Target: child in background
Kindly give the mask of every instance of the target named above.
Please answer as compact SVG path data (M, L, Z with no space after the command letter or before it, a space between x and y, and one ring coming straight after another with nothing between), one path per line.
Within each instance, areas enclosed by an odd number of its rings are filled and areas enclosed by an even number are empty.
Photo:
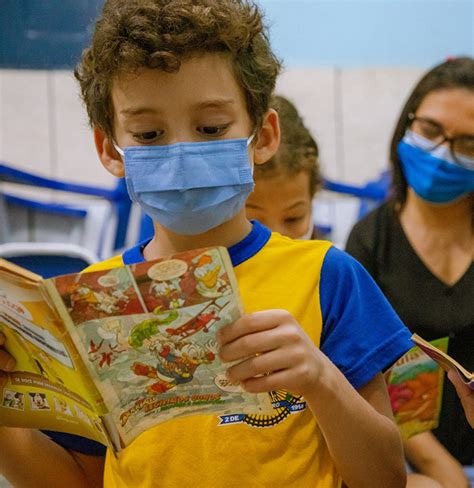
M316 239L316 230L314 225L312 209L312 201L321 184L321 179L318 156L319 152L317 144L304 124L302 119L294 105L287 99L281 96L274 96L272 106L279 114L281 134L281 142L277 153L265 164L254 167L254 176L257 185L246 201L246 209L248 218L257 220L274 231L295 239Z
M96 27L91 48L86 49L76 74L89 115L100 161L114 176L125 177L130 195L154 219L155 237L116 257L92 267L97 270L150 260L193 248L226 245L233 263L246 315L217 333L220 359L228 364L227 377L251 393L277 392L285 403L255 428L256 414L235 412L242 421L222 426L215 415L190 416L163 423L142 434L116 457L109 452L104 462L73 443L32 430L0 428L0 471L17 486L80 487L99 486L103 474L105 487L179 487L280 486L338 488L342 478L350 488L404 488L406 480L400 436L391 416L390 404L381 372L411 347L410 336L365 270L346 254L323 241L296 241L273 233L258 222L250 223L245 216L245 201L253 189L252 167L266 163L277 151L280 137L278 115L269 105L280 65L270 48L258 7L244 0L108 0ZM305 408L293 410L289 407L303 395ZM4 353L0 355L0 367L10 360Z

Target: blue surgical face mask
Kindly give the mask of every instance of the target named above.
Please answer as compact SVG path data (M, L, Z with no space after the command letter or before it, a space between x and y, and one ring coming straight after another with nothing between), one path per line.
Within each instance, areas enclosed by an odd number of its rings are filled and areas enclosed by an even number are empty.
M445 145L439 146L430 152L427 148L433 145L431 141L411 131L407 131L404 137L398 146L398 153L401 163L403 172L408 184L420 198L433 203L449 203L469 193L474 191L474 159L463 156L460 163L454 162L450 149Z
M243 207L248 196L253 190L254 186L252 165L249 160L248 147L254 136L247 138L202 142L185 142L161 146L131 146L124 149L116 148L118 152L124 156L126 184L130 197L155 221L174 232L183 235L195 235L203 233L233 218Z

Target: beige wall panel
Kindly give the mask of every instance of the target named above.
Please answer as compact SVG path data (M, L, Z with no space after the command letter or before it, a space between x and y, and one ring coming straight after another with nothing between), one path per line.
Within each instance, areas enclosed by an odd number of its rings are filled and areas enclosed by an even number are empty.
M394 127L401 109L414 85L424 71L413 68L365 68L363 69L346 69L341 71L342 115L342 138L344 142L343 155L343 163L346 182L361 183L376 177L380 171L388 166L388 149Z
M51 71L53 91L52 107L53 113L52 123L55 130L55 163L57 176L62 179L76 182L110 186L114 184L113 177L102 167L97 156L93 142L92 132L88 125L87 115L79 96L79 87L71 72L65 71Z
M331 68L310 68L306 69L292 68L284 72L278 81L276 92L289 98L295 105L302 116L307 126L315 138L320 148L320 159L324 174L331 178L340 179L343 174L343 170L338 153L337 135L337 116L335 92L335 70Z
M0 124L2 144L0 150L0 159L18 167L44 174L51 174L52 169L51 162L51 150L50 113L48 103L48 73L43 71L13 70L3 70L2 75L2 80L0 96L1 102Z

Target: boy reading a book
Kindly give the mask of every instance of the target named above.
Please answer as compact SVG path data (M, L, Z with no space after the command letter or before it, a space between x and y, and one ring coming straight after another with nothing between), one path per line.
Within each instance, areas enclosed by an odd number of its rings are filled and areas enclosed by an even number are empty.
M228 248L235 270L246 314L239 320L218 333L220 359L229 363L228 378L250 392L268 392L274 400L275 415L263 416L248 412L236 412L225 425L212 415L182 417L149 429L116 457L108 452L105 462L105 487L197 486L201 487L256 486L340 487L341 477L350 488L401 488L406 485L401 444L391 413L381 372L411 347L408 333L361 265L323 241L292 241L246 219L244 203L253 188L252 167L266 162L277 151L279 140L278 114L268 108L279 65L269 46L257 6L244 0L111 0L106 3L90 48L85 51L77 74L93 128L100 160L113 175L126 178L130 194L154 220L155 235L151 240L97 266L95 270L151 259L194 248L220 245ZM88 455L73 443L58 439L59 445L40 432L1 428L0 433L0 471L20 486L95 486L104 469L99 458Z

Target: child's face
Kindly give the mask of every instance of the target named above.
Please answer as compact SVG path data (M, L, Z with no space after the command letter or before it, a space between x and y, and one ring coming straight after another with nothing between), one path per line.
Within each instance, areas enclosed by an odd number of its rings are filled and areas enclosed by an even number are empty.
M272 177L259 179L256 183L255 189L248 199L246 205L247 218L256 219L272 230L292 238L298 238L304 235L312 224L312 200L310 192L310 176L305 170L294 175L278 174Z
M180 70L176 73L167 73L160 70L145 69L136 74L124 74L116 79L112 88L112 98L114 109L114 126L116 142L122 147L142 145L166 145L181 142L194 142L249 137L253 130L253 124L247 111L244 93L238 84L233 73L231 64L226 56L219 54L203 54L182 62Z

